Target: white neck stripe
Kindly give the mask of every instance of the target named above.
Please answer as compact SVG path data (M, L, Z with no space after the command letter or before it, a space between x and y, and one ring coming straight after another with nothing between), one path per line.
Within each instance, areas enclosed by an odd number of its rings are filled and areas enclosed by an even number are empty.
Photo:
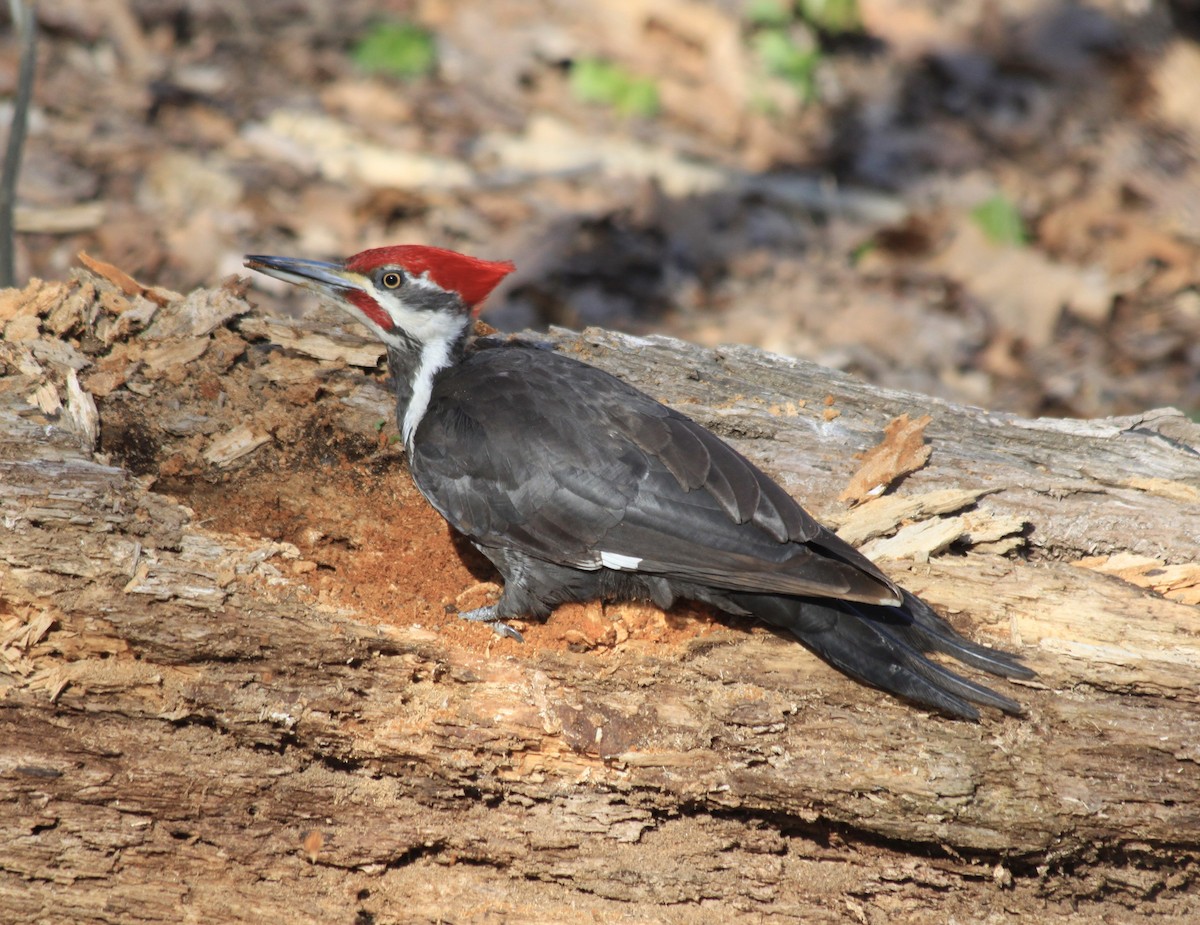
M411 452L413 436L427 409L431 398L434 375L449 365L450 342L446 340L434 340L422 346L418 367L411 381L412 395L403 418L401 433L405 445Z

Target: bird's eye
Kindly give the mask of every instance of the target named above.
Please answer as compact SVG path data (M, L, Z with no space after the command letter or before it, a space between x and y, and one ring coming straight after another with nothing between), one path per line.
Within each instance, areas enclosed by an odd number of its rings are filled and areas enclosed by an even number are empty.
M388 289L396 289L402 284L403 280L402 274L395 271L388 271L383 273L380 279L383 286Z

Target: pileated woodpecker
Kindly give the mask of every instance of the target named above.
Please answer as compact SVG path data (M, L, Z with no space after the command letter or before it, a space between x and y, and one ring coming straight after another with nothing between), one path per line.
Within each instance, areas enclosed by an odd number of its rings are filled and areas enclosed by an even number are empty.
M498 603L461 616L493 622L503 633L503 618L544 617L559 603L603 599L648 599L664 609L680 598L703 602L732 614L749 615L790 632L817 655L862 682L954 716L976 720L976 703L1016 714L1019 704L928 659L925 652L944 652L975 668L1014 679L1033 676L1013 655L975 644L961 636L923 601L899 587L857 551L814 520L781 487L710 431L624 382L580 361L530 344L472 339L473 318L479 305L513 266L427 246L405 245L366 250L337 264L275 256L246 256L246 266L323 295L371 330L385 344L397 397L397 418L416 486L436 510L494 563L506 582Z

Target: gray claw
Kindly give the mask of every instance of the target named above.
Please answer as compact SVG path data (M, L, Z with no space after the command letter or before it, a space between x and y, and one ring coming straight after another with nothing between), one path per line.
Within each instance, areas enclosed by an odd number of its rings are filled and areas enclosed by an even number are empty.
M524 639L520 632L500 620L496 605L489 605L463 612L459 611L458 616L462 619L477 622L483 622L490 623L494 632L501 637L507 637L523 643Z

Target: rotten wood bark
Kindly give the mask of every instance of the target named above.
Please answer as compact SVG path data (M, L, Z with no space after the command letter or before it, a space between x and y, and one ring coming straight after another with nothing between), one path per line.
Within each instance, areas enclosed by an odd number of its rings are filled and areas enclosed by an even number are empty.
M734 628L669 647L495 654L459 646L428 626L374 624L298 581L294 546L206 528L206 514L154 491L131 439L123 466L94 456L93 434L128 426L131 407L178 442L157 456L152 473L237 481L282 439L250 397L324 377L328 391L311 400L367 443L391 402L376 381L342 362L374 363L370 347L342 352L326 331L253 317L236 291L216 290L156 306L85 274L69 285L30 288L0 306L0 589L0 914L4 922L352 922L599 919L926 922L1031 916L1089 921L1194 921L1200 906L1200 632L1194 566L1200 531L1200 428L1172 410L1103 421L1031 421L871 387L817 366L740 347L706 351L665 339L554 331L547 340L637 384L721 433L829 521L846 519L835 497L889 420L929 413L930 462L892 493L913 502L860 536L961 517L952 550L885 566L974 635L1021 652L1040 679L1011 690L1028 706L1028 717L969 724L933 717L850 683L783 638ZM204 393L215 369L222 399L204 415L155 397ZM947 489L968 490L969 501L935 504Z

